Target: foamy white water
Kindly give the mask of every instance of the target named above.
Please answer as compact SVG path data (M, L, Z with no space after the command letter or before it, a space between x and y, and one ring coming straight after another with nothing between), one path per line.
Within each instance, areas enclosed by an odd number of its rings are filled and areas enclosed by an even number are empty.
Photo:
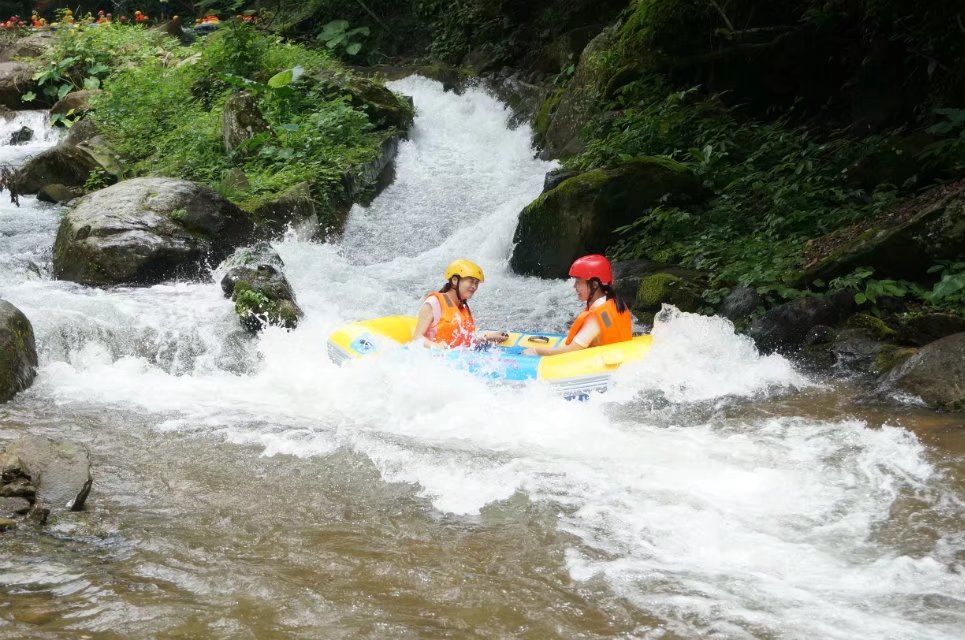
M563 328L579 308L570 284L515 276L507 268L518 211L538 194L549 163L534 159L527 127L508 130L506 107L477 89L456 97L428 79L410 78L390 85L414 98L418 114L411 139L400 146L396 181L369 208L354 208L341 243L318 245L292 238L276 245L307 319L294 333L271 328L254 341L245 337L216 283L178 283L138 289L95 290L49 280L50 251L59 213L26 198L19 209L0 207L0 293L30 316L40 343L42 371L24 400L68 408L130 410L140 418L118 428L147 429L205 439L206 447L225 442L259 445L266 455L324 456L346 448L372 459L384 482L413 483L437 511L473 517L488 506L519 494L558 509L558 527L573 536L566 567L576 581L604 580L614 592L663 621L663 632L682 637L957 639L965 627L961 529L943 529L925 552L912 556L879 532L899 498L914 495L948 520L962 513L962 498L933 466L917 437L898 426L875 429L850 419L823 421L791 417L693 421L689 407L710 401L738 403L799 392L814 385L779 356L763 357L723 319L672 313L655 325L652 357L619 373L617 391L583 403L567 402L538 385L508 391L449 368L422 352L334 366L325 356L325 339L334 328L349 320L415 310L423 293L439 287L447 261L464 256L481 263L488 277L471 304L478 319L491 328ZM651 412L654 396L670 411Z

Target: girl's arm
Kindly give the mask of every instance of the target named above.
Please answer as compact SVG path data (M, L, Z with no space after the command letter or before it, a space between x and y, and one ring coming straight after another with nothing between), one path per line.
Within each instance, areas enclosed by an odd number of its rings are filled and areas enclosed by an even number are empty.
M426 333L431 325L433 318L433 313L428 301L420 307L415 328L413 332L412 342L421 342L425 347L436 348L441 346L440 344L432 341L426 337Z

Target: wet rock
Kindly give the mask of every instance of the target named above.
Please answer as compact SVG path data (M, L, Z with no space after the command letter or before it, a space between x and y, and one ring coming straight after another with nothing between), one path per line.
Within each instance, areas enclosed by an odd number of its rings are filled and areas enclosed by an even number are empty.
M610 65L606 55L616 42L616 29L611 27L604 30L589 42L581 54L573 76L565 91L560 95L547 125L543 141L544 146L543 157L548 158L566 157L580 153L584 145L579 134L587 123L604 92L609 79Z
M954 411L965 411L965 332L951 335L926 345L900 365L895 368L884 377L879 386L880 390L887 391L897 390L919 397L932 408Z
M836 337L836 333L833 328L825 325L815 325L809 329L801 345L807 347L826 345L833 343Z
M33 77L38 67L35 62L0 62L0 104L11 109L21 109L30 106L22 101L22 94L31 91L39 93L37 84Z
M661 203L684 203L703 194L699 180L681 164L662 158L643 157L612 168L589 171L563 181L554 188L544 193L521 212L514 238L515 247L511 259L511 267L516 273L552 278L565 278L571 263L579 256L591 253L603 253L615 239L614 228L632 223L649 208Z
M18 498L27 500L33 502L36 496L36 488L28 477L20 479L16 479L0 485L0 497L7 498Z
M869 335L866 330L858 328L845 328L838 332L831 347L831 351L839 368L852 372L863 373L876 373L875 366L879 354L885 346L880 341Z
M52 114L67 114L80 115L85 113L90 110L90 98L101 93L101 90L77 90L67 94L66 96L54 104L50 110Z
M0 449L0 484L6 484L11 483L19 479L29 479L29 474L18 456L3 449Z
M224 147L229 153L233 152L246 142L257 135L271 131L270 127L261 112L254 97L246 92L239 92L230 97L225 104L222 117L222 135Z
M101 167L100 163L86 151L76 146L61 144L44 151L31 158L16 172L11 180L11 188L21 194L36 194L47 184L60 184L71 187L83 187L91 172Z
M553 189L564 181L580 174L575 170L563 168L556 168L546 173L544 177L543 191L544 193Z
M269 324L294 329L304 314L297 304L293 290L282 272L283 263L280 257L268 243L261 242L250 248L238 249L224 264L228 269L221 282L222 289L226 297L231 297L243 327L252 332L257 332Z
M90 118L82 118L76 122L68 130L65 138L63 144L74 146L88 141L100 135L95 123Z
M20 310L8 302L0 299L0 403L8 402L17 393L29 387L35 378L38 361L34 334L31 323Z
M21 129L11 134L9 142L10 145L17 145L24 144L32 140L34 133L32 129L24 125Z
M318 224L318 219L315 203L312 197L311 187L306 181L295 185L277 196L254 207L251 211L252 216L259 225L260 233L271 239L281 236L289 227L299 227L305 225L315 228Z
M631 305L635 314L645 322L651 322L654 315L666 304L671 305L684 312L694 312L698 310L702 303L701 293L704 287L702 282L690 279L681 275L667 272L660 272L642 277L635 297L631 299Z
M82 187L70 187L60 184L47 184L37 194L37 199L42 202L55 203L67 202L85 194Z
M394 179L394 161L397 155L401 137L397 135L389 135L383 140L378 157L344 174L342 179L345 195L345 205L357 202L366 205Z
M18 526L18 521L13 519L7 518L0 518L0 532L2 532L14 528Z
M829 296L800 298L773 308L752 323L748 332L762 352L769 353L774 351L791 352L801 346L810 329L817 325L835 326L853 313L855 305L852 294L846 290Z
M547 94L547 88L542 84L535 84L526 80L520 72L496 72L486 74L479 79L482 85L508 107L512 114L508 121L509 126L514 128L525 122L532 122Z
M965 316L952 313L940 312L932 313L909 313L897 318L897 337L900 342L918 346L923 346L941 338L957 333L965 332Z
M31 508L31 504L27 499L21 498L0 498L0 517L12 518L12 517L24 515L29 512Z
M719 314L727 318L733 322L739 322L748 319L756 310L761 303L761 299L756 290L750 287L735 287L722 301L718 311Z
M133 284L148 285L179 277L195 278L205 272L208 264L221 260L236 247L250 241L254 234L254 225L249 216L210 188L187 181L168 178L135 178L84 196L62 220L55 243L53 264L55 277L89 285Z
M82 511L92 485L91 465L89 453L86 448L76 443L40 437L28 436L7 446L6 453L18 456L29 473L32 484L37 488L31 513L40 523L45 522L48 515L57 515L70 511Z

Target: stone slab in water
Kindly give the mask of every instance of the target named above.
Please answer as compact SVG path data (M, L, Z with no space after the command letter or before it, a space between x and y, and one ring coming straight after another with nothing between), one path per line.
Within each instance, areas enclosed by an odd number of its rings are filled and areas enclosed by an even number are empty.
M76 443L51 439L43 437L28 436L7 446L7 453L17 456L24 464L36 489L36 498L35 511L41 510L54 514L70 511L82 511L92 484L91 465L89 453L86 448Z

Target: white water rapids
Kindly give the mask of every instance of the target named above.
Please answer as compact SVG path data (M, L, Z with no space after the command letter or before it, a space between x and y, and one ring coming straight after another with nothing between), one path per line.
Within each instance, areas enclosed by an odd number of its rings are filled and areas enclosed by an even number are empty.
M412 483L438 513L477 518L481 510L519 495L556 509L555 527L571 537L565 568L576 582L602 580L611 591L660 622L632 637L953 639L965 636L965 579L963 575L963 495L933 461L916 435L894 423L875 429L855 418L825 419L727 408L811 393L820 388L779 356L763 357L723 319L680 314L654 327L655 346L648 360L619 372L617 390L583 403L565 401L538 385L510 390L495 387L419 354L335 366L326 359L326 336L343 322L392 313L414 313L421 295L440 286L447 261L462 256L482 264L487 278L471 304L478 321L490 328L562 329L579 309L570 284L515 276L507 268L518 211L539 194L549 163L534 159L529 128L507 129L508 109L480 90L444 94L438 82L413 77L390 84L395 91L413 96L418 114L411 138L400 146L395 182L366 209L355 207L340 243L317 244L291 237L275 244L306 317L293 333L271 328L253 341L244 334L217 282L168 284L145 288L91 289L50 279L51 248L60 212L25 196L19 208L0 203L0 296L24 310L37 335L41 366L35 385L10 403L19 415L52 411L129 415L125 422L98 427L194 438L206 448L256 444L265 456L325 457L346 449L371 459L385 483ZM908 501L919 503L930 533L907 545L914 518L897 535L888 521ZM2 147L0 159L14 163L54 142L49 137L27 147ZM36 131L46 131L34 113L0 127L3 141L26 121ZM0 574L0 583L13 590L19 583Z

